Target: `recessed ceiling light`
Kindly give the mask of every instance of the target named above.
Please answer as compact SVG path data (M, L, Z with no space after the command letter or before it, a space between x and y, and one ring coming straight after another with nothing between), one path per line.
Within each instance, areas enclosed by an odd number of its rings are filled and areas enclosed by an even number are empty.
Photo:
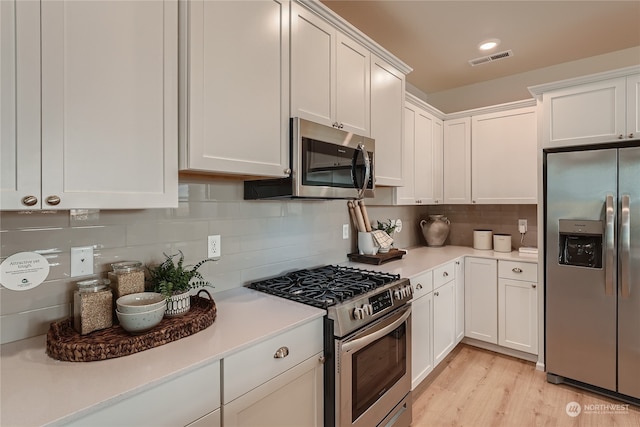
M490 39L482 42L478 45L478 47L481 51L485 51L490 50L498 46L501 40L497 39Z

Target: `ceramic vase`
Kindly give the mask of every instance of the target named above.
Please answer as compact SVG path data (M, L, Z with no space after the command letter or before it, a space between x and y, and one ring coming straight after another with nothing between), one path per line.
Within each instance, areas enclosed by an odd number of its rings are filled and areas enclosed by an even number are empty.
M189 291L187 291L182 293L173 295L167 300L167 307L165 313L165 317L174 317L182 315L186 313L190 310L190 295Z
M449 234L450 228L450 221L443 215L429 215L429 221L423 220L420 223L423 235L428 245L434 247L443 246Z

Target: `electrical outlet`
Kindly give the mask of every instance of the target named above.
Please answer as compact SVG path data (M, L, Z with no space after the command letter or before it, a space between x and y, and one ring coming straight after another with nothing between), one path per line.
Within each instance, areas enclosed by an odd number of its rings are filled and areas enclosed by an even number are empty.
M221 257L221 235L209 235L208 238L208 258L217 258Z
M349 237L349 224L343 224L342 227L342 238L344 239L348 239Z
M401 219L397 219L395 222L395 227L396 225L395 232L400 233L402 229L402 223Z
M525 219L519 219L518 222L518 228L520 233L522 234L526 233L527 229L527 220Z
M93 246L87 246L85 247L71 247L71 269L70 276L74 277L92 275L94 270L93 265Z

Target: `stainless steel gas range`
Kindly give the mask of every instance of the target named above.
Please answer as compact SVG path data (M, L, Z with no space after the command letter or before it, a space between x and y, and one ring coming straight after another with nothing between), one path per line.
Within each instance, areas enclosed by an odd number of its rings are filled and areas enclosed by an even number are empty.
M295 271L282 276L251 283L251 288L327 310L324 325L325 373L325 427L357 427L383 426L406 427L411 424L411 308L412 290L409 280L396 275L341 266L327 266L312 269Z

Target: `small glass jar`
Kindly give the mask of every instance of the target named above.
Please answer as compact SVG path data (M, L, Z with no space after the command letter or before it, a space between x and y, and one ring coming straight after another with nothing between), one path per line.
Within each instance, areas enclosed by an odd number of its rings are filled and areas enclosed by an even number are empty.
M144 270L140 261L123 261L111 264L113 271L108 273L108 276L112 283L112 287L115 294L116 299L128 294L144 292L145 290L145 281Z
M113 297L112 292L109 286L110 280L102 278L95 278L77 282L77 289L74 293L74 317L73 322L75 330L82 335L86 335L94 331L111 327L113 323Z

